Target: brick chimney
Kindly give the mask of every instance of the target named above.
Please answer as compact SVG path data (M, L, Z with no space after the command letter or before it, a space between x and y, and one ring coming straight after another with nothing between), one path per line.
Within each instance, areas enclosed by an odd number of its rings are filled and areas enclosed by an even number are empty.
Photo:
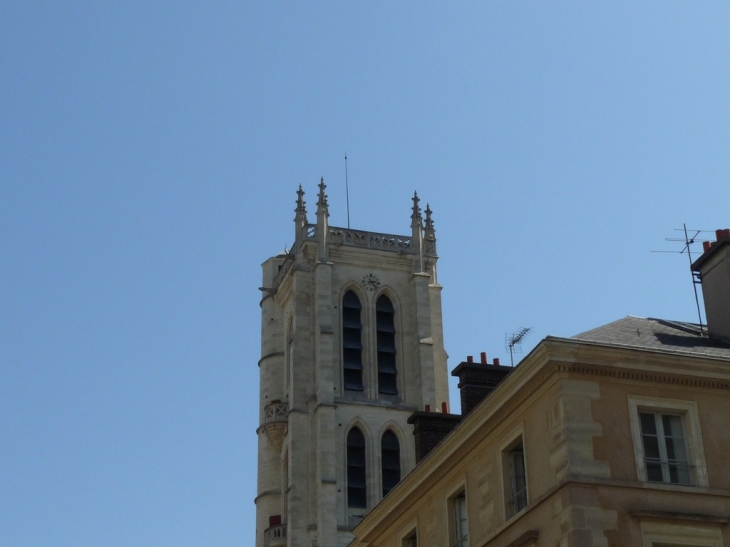
M414 426L416 464L419 463L431 451L460 423L462 416L448 413L447 403L442 403L442 412L432 412L428 404L425 411L418 411L413 413L408 419L408 423Z
M498 359L494 359L493 364L488 364L486 352L481 352L481 363L475 363L472 356L467 357L467 361L461 363L453 369L451 374L458 377L461 402L461 409L462 415L467 415L500 384L513 369L513 367L501 366Z
M730 342L730 229L716 230L716 241L703 243L704 252L691 266L693 272L697 273L701 283L708 330L710 337L720 339L726 342Z

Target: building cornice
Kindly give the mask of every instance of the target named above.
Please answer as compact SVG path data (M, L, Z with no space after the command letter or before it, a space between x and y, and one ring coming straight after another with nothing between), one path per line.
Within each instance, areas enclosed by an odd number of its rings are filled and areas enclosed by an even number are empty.
M650 350L646 348L618 347L614 345L551 337L540 342L503 382L479 405L407 476L371 512L355 529L359 538L373 533L373 525L385 530L403 514L409 499L426 497L430 490L457 467L457 463L465 458L512 414L519 408L524 406L538 390L545 389L562 378L573 376L599 376L637 383L655 383L709 389L730 390L730 359L714 356Z

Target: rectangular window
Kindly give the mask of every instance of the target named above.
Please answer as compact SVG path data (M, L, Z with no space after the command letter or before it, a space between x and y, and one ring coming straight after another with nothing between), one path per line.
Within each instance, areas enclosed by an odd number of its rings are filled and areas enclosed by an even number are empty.
M510 483L510 497L508 500L508 511L511 516L522 510L527 504L527 495L525 465L522 441L519 444L508 452Z
M686 446L683 432L681 416L656 413L640 412L639 416L641 427L647 482L661 482L675 484L691 484Z
M414 530L404 538L402 542L402 547L418 547L417 531Z
M505 492L505 506L506 518L510 518L527 506L528 497L527 494L527 479L524 452L522 436L521 435L504 448L502 452L503 477Z
M629 396L630 420L638 478L642 481L675 485L708 486L697 402L649 397Z
M468 547L468 525L465 492L463 491L450 499L450 547Z
M642 547L723 547L723 541L721 527L717 525L713 525L698 521L691 524L677 524L672 522L652 521L641 521L642 537Z

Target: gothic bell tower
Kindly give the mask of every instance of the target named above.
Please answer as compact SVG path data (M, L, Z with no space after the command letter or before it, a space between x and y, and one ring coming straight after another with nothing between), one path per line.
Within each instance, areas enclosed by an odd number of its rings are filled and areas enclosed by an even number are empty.
M416 193L413 198L410 235L402 236L330 226L324 180L320 181L315 223L308 223L304 191L299 187L295 213L295 241L291 251L268 259L263 265L261 350L260 369L260 422L258 433L258 474L256 547L346 547L352 538L349 531L415 464L413 430L406 420L415 411L448 405L447 360L443 342L440 284L437 280L436 237L430 209L427 205L424 220Z

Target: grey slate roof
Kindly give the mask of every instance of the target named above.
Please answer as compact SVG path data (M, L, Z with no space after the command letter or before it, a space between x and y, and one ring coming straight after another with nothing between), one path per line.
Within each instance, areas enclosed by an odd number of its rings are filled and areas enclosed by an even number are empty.
M643 348L647 349L730 359L730 345L714 340L702 335L698 324L651 318L628 316L624 318L574 336L571 339L625 347Z

